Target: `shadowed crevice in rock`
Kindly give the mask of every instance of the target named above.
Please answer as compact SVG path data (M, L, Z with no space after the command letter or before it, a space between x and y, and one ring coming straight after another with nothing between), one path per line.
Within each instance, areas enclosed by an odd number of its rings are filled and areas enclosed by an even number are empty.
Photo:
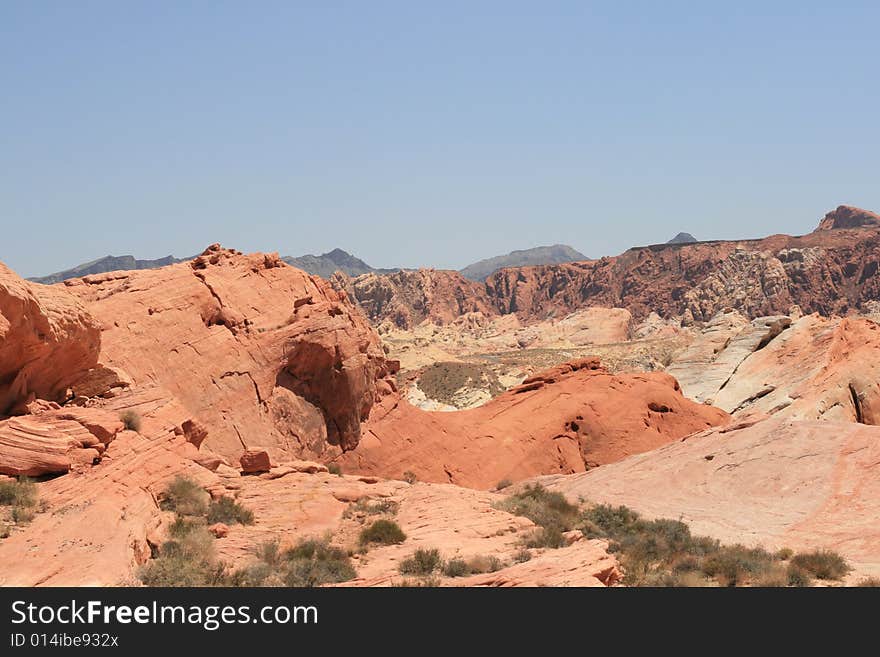
M848 387L851 396L857 423L866 424L859 395L851 382Z

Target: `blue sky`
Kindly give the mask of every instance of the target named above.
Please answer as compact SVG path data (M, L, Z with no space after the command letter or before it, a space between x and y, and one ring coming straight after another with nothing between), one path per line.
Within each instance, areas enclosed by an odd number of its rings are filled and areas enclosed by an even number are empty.
M215 240L242 250L316 254L339 246L378 266L458 268L480 258L541 244L566 243L595 257L622 252L631 245L664 241L682 229L705 239L809 232L824 213L842 202L880 210L880 53L876 38L880 15L878 3L746 2L252 2L2 2L0 9L0 259L26 276L54 271L110 253L149 258L193 254Z

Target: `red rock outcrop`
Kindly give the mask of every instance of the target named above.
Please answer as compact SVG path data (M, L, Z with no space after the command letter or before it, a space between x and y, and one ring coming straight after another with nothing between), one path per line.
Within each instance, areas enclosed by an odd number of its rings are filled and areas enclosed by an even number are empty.
M246 255L214 245L193 261L153 270L117 272L70 280L57 291L73 293L102 327L101 367L81 384L95 392L95 379L103 382L112 371L126 380L112 395L128 403L124 390L145 391L157 399L173 399L184 412L165 418L167 426L180 426L183 421L197 421L207 449L236 462L245 449L267 449L273 457L325 457L356 446L360 437L360 425L378 399L394 389L389 375L395 366L385 359L376 334L346 299L326 282L287 265L273 255ZM150 410L159 402L151 401L137 408ZM107 400L92 399L89 404L107 406Z
M873 227L880 227L880 215L872 212L851 206L841 205L834 210L826 214L816 230L848 229L864 227L868 226Z
M749 318L787 313L797 303L805 313L842 314L865 307L866 302L880 298L880 225L876 214L843 205L823 218L820 229L803 236L774 235L763 239L656 245L631 249L620 255L593 261L502 269L482 283L448 285L452 272L408 272L407 285L403 287L387 276L366 275L340 285L376 324L389 320L401 326L428 319L436 323L446 323L466 312L479 309L484 315L515 313L524 323L566 314L591 306L627 308L638 323L653 311L664 317L686 315L703 322L731 307Z
M35 476L66 473L77 465L90 465L99 461L107 446L124 427L116 414L97 409L75 408L51 410L37 414L14 417L0 422L0 474Z
M723 411L685 399L674 378L662 373L611 375L593 358L562 365L531 378L480 407L451 413L422 411L395 397L388 397L372 414L358 448L338 459L344 471L354 471L396 478L409 471L423 481L446 482L477 488L490 488L503 479L517 480L543 473L575 473L657 447L710 426L726 423L728 416Z
M481 312L485 315L499 314L494 305L488 298L483 285L465 278L459 272L430 269L418 269L380 275L371 273L352 278L339 273L335 274L332 281L337 288L346 292L350 298L358 304L371 319L389 321L399 328L410 328L426 320L439 324L448 324L461 315L472 312Z
M100 344L99 326L75 297L62 288L47 286L26 282L0 262L0 417L15 412L21 412L24 404L37 398L59 402L64 401L70 387L97 363Z

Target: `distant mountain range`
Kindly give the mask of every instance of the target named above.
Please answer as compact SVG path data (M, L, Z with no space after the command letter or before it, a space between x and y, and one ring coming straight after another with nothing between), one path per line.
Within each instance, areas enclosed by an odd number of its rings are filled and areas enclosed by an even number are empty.
M312 274L328 278L338 270L350 276L356 276L367 273L393 273L399 269L380 269L374 268L358 258L341 249L337 248L329 252L318 256L310 254L298 257L284 256L282 260L291 265Z
M479 261L459 271L468 279L481 281L500 269L507 267L559 263L588 260L586 256L564 244L516 251L509 254ZM284 256L283 261L308 273L326 278L339 271L353 277L368 273L385 274L399 271L398 268L385 269L373 267L342 249L337 248L329 252L319 255L309 254L297 257ZM153 260L139 260L130 255L120 256L108 256L42 277L34 277L27 280L38 283L52 284L73 278L98 274L112 271L150 269L186 261L196 257L182 258L170 256Z
M58 272L42 277L34 277L27 280L44 284L54 284L68 279L114 271L150 269L171 265L191 258L178 259L171 255L153 260L139 260L130 255L122 256L107 256L82 264L70 269Z
M538 247L522 250L517 250L505 255L484 259L470 265L459 271L465 278L476 281L482 281L501 269L511 267L557 264L590 260L588 257L569 246L557 244L557 245Z

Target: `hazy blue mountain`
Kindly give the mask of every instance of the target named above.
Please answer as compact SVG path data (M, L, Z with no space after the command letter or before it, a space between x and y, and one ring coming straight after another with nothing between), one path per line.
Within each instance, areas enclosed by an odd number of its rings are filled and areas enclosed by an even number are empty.
M546 246L514 251L510 253L478 261L460 270L461 274L466 278L477 281L482 281L500 269L507 267L553 264L589 260L588 257L569 246L556 244L552 246Z

